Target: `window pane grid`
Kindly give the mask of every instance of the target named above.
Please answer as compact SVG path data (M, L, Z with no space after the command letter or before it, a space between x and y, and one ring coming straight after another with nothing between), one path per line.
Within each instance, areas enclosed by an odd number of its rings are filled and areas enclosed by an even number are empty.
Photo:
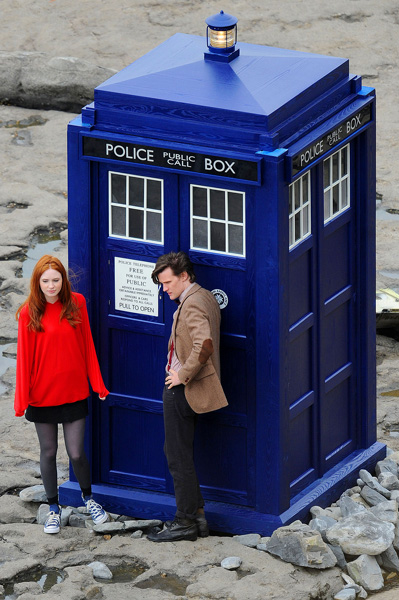
M109 236L114 237L120 237L163 244L163 180L153 178L141 177L110 172L109 177Z
M244 219L245 209L245 193L235 191L190 185L191 205L191 248L217 253L232 255L245 256L245 223Z
M289 187L289 248L291 249L311 234L311 195L310 172L307 172L293 183Z
M349 145L347 145L323 161L324 183L324 224L333 218L350 207L350 175L349 152Z

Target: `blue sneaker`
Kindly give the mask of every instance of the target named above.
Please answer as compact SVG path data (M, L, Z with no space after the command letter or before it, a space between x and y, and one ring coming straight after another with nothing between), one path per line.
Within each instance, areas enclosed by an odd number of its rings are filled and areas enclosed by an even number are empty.
M102 507L101 505L96 502L91 498L87 500L83 499L84 503L91 516L93 521L95 525L102 524L108 520L108 515Z
M59 513L53 512L55 511L50 511L47 515L47 517L44 526L44 533L52 534L59 533L60 529L61 519L61 509L60 507Z

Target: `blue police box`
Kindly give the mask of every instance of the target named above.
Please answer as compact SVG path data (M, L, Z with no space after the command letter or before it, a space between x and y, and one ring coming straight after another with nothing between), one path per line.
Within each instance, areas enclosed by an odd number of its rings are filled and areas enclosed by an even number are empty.
M101 367L110 394L106 402L92 401L88 425L88 449L91 461L95 496L109 511L144 518L171 518L175 511L173 486L163 453L162 393L168 341L175 306L150 279L157 257L172 250L187 252L194 264L198 282L216 295L222 312L221 343L222 383L229 401L228 408L199 417L195 453L210 529L235 533L255 531L267 535L281 525L306 518L311 505L327 506L355 481L360 468L372 468L385 454L385 447L376 441L375 308L375 92L350 73L347 59L237 42L236 18L221 13L208 19L207 37L177 34L96 88L93 103L68 125L69 210L69 267L79 278L78 290L86 296ZM73 474L60 488L61 503L80 505L80 492Z

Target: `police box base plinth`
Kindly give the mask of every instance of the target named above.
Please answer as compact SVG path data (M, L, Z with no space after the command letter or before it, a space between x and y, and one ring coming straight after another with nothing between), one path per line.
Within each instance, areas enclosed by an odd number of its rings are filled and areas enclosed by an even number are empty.
M266 514L246 507L218 502L206 501L206 514L211 531L235 534L256 533L267 536L279 527L286 525L298 519L306 523L309 518L309 509L313 506L327 507L338 498L348 488L355 485L359 470L363 468L373 471L377 461L383 459L386 454L386 445L376 442L366 450L359 451L351 455L350 459L343 462L293 499L290 508L279 515ZM175 501L172 495L117 486L94 484L92 488L94 497L109 513L131 516L138 519L159 519L163 521L173 518L175 511ZM76 482L68 481L60 486L59 497L61 505L82 506L80 487Z

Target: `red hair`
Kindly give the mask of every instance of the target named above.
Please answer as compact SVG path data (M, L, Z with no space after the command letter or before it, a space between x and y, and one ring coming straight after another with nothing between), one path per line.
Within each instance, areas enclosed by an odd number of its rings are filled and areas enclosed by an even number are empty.
M28 324L28 329L38 332L43 332L43 327L41 322L46 306L46 299L40 287L40 279L44 272L50 269L58 271L62 277L62 286L58 298L63 306L60 315L60 320L65 317L74 328L81 321L79 309L72 294L70 283L65 268L59 259L50 255L45 255L38 260L34 268L30 282L30 292L28 297L24 303L17 309L16 316L17 320L23 307L28 305L30 320Z

